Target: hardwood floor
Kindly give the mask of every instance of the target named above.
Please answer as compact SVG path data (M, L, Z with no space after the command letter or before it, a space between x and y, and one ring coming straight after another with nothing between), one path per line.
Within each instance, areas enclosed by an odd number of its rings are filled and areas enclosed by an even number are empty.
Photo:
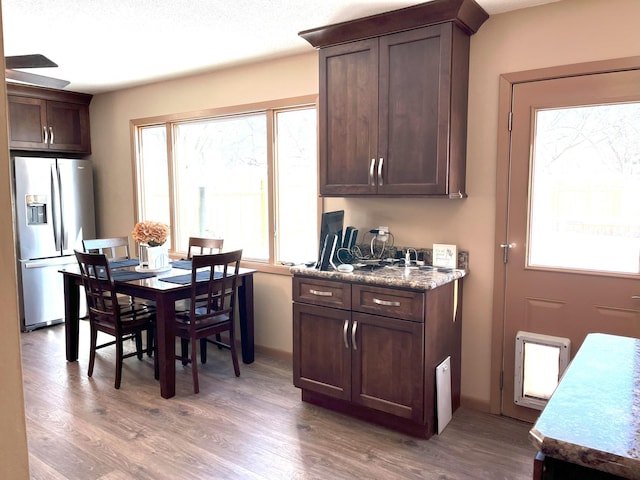
M241 377L235 378L229 353L210 346L207 364L200 368L200 394L194 395L190 367L177 366L176 397L167 400L160 397L158 384L153 377L153 362L149 357L139 362L135 357L125 360L121 390L114 390L115 354L111 347L98 351L93 379L86 376L88 352L88 325L81 321L81 346L79 362L66 363L64 349L64 327L60 325L22 334L23 374L31 475L32 479L80 479L84 480L161 479L521 479L531 479L535 449L528 440L529 424L460 408L441 435L423 441L301 402L300 391L293 386L290 362L259 356L252 365L241 364Z

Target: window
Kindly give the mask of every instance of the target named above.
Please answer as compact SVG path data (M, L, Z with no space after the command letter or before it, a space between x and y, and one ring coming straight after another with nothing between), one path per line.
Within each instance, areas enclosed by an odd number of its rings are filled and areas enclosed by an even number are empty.
M534 267L548 267L624 273L640 273L640 135L640 103L613 104L537 110L535 117L535 141L533 151L533 175L530 189L532 197L528 264Z
M137 149L136 162L138 209L138 219L159 220L171 225L171 250L186 253L189 236L224 238L225 250L243 249L243 259L267 263L314 261L317 249L318 202L317 183L317 133L315 104L281 102L278 106L242 108L193 118L165 119L134 121Z

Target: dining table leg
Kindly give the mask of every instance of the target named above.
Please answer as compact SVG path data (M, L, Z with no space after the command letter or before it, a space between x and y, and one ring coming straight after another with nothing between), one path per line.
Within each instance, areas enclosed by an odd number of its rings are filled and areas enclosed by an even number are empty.
M253 275L246 275L242 277L242 284L238 287L239 305L239 322L241 338L242 359L244 364L251 364L254 360L254 320Z
M156 336L159 371L160 390L162 398L170 398L175 396L175 380L176 376L175 363L175 300L166 295L159 295L156 301Z
M66 357L67 361L72 362L78 360L79 329L80 290L77 281L70 275L63 275L65 315L65 329Z

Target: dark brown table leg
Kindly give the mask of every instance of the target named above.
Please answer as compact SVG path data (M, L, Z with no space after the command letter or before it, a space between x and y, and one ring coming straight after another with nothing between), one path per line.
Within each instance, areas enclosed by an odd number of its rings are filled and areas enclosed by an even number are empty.
M251 364L254 360L254 309L253 286L253 274L249 274L242 277L242 285L238 288L239 302L239 319L241 339L242 355L243 364Z
M165 295L159 295L156 300L157 338L158 352L159 376L161 395L164 398L170 398L175 396L175 328L174 322L175 312L175 301L172 297Z
M63 278L65 302L65 327L66 355L67 361L72 362L78 360L79 330L79 303L80 298L79 291L79 286L75 278L71 275L63 274Z

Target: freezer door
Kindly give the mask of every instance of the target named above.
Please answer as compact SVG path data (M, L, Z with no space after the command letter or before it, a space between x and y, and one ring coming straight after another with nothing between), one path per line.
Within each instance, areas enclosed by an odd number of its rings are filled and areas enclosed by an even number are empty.
M29 261L19 260L21 280L19 291L23 330L30 330L35 328L60 322L64 320L64 296L63 275L58 271L68 266L77 266L76 258L71 256L52 259ZM84 292L81 292L82 305L80 311L81 316L86 313L86 302L84 298Z
M65 159L58 159L57 161L60 184L60 201L62 216L62 249L63 255L73 255L74 248L82 251L82 240L95 238L95 221L92 166L89 160Z
M60 256L62 238L60 229L59 204L54 195L54 185L57 177L55 159L32 157L16 157L14 161L16 223L19 247L18 254L19 258L42 258Z

